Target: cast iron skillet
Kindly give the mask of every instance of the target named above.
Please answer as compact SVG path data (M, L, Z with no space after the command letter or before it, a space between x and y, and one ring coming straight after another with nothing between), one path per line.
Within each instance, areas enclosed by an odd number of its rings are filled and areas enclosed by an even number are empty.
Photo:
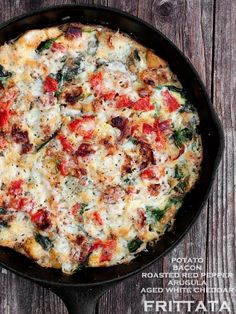
M72 21L79 21L83 23L100 24L129 34L145 46L154 49L158 54L169 62L170 66L188 92L191 100L196 107L200 117L200 129L203 145L203 160L200 178L194 189L188 194L176 217L176 221L173 230L165 234L155 247L149 248L148 252L144 252L128 265L120 265L107 268L85 268L71 276L64 275L58 270L42 268L27 258L7 248L0 248L0 265L17 274L38 283L43 286L48 288L60 296L64 301L70 313L92 313L98 299L111 284L134 274L150 265L176 245L184 236L198 216L206 201L223 152L224 141L222 129L203 84L196 71L180 50L161 33L148 24L137 18L118 10L99 6L62 5L64 6L51 7L18 17L0 26L0 44L14 38L29 29L46 27Z

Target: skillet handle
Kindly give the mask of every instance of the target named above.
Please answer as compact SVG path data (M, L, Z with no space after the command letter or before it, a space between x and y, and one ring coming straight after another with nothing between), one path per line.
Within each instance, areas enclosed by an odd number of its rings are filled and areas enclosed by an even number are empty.
M49 289L60 297L63 301L67 308L69 314L94 314L97 303L99 299L112 285L102 285L89 288L87 287L74 288L62 287L50 287Z

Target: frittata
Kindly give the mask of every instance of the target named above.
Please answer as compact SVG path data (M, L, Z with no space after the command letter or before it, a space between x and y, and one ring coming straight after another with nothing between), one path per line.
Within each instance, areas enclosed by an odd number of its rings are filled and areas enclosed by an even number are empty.
M115 265L129 262L150 243L156 242L172 226L175 216L183 201L184 196L191 190L199 176L202 157L202 147L199 132L199 116L177 78L164 60L126 35L101 26L73 23L55 27L28 31L15 40L0 46L0 245L9 247L29 257L42 266L62 269L64 273L71 274L82 266L94 267Z

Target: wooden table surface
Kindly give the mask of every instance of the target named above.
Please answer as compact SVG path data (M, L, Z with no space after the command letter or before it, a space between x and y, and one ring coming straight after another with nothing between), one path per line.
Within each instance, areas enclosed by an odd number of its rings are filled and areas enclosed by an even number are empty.
M210 197L197 222L181 243L164 258L147 269L147 272L167 272L172 270L171 257L192 257L203 258L202 272L233 272L233 277L229 279L211 278L207 279L207 287L236 288L236 218L235 199L236 169L235 165L236 153L234 142L236 135L235 110L236 104L236 0L117 0L90 0L84 1L48 0L0 0L0 23L20 14L49 5L70 3L91 4L100 4L119 8L139 17L155 26L171 39L184 53L191 61L199 73L206 86L223 125L226 146L223 158L218 171ZM236 313L236 293L200 293L188 294L184 293L142 294L141 287L166 287L168 283L167 279L145 279L139 274L118 284L101 298L96 313L116 313L120 314L131 313L144 313L143 307L141 303L144 298L152 300L180 300L227 301L232 313ZM0 313L7 314L54 313L58 314L67 313L66 309L61 300L52 293L28 281L18 277L3 269L0 278Z

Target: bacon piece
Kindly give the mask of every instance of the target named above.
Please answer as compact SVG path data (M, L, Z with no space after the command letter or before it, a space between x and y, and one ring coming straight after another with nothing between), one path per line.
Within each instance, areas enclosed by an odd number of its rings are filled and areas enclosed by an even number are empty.
M57 42L53 42L52 47L53 48L51 48L53 52L59 51L63 53L66 52L67 49L66 48L62 43Z
M76 238L76 243L77 245L81 245L85 240L86 242L86 237L82 235L77 235Z
M124 138L127 138L131 133L131 129L129 125L129 120L127 118L119 116L118 116L111 119L111 125L114 127L118 128L121 132L119 137L119 141L120 140Z
M25 154L32 150L33 146L34 145L29 142L25 143L23 143L21 147L21 154Z
M137 89L139 90L137 91L139 96L142 98L142 97L151 96L152 92L151 89L147 88L139 88L141 89Z
M103 147L105 147L107 151L107 155L114 155L114 154L117 150L116 145L114 145L113 141L111 136L107 136L107 137L100 140L99 143L100 144L105 146Z
M146 219L145 213L144 213L143 209L138 208L137 210L138 216L138 217L135 222L136 226L138 230L138 231L144 228Z
M144 142L140 141L139 140L140 149L140 153L142 157L142 161L140 166L140 170L142 170L146 168L149 164L155 164L154 154L153 153L152 149L150 145Z
M110 186L106 188L103 192L102 199L103 197L104 202L110 204L114 204L116 203L122 198L123 194L121 189L120 186L116 185L118 186Z
M71 105L72 105L76 104L81 96L81 95L83 92L83 90L81 86L77 86L73 87L70 91L66 92L65 97L65 101Z
M24 154L32 150L33 146L34 145L30 143L28 135L28 131L22 131L15 123L12 127L11 135L12 135L13 140L17 143L21 143L22 145L21 150L21 154Z
M124 163L122 166L122 173L132 173L132 159L129 155L125 154L125 158Z
M82 37L82 30L80 26L76 24L72 23L73 24L70 24L65 34L65 37L70 40L71 40Z
M12 127L11 136L12 134L13 140L17 143L28 143L29 141L28 135L28 131L22 131L15 123Z
M78 148L75 154L78 156L83 157L85 157L91 154L95 153L95 150L92 149L91 144L86 143L82 143Z
M148 190L151 196L157 196L159 194L161 186L159 185L161 184L151 184L148 186Z

